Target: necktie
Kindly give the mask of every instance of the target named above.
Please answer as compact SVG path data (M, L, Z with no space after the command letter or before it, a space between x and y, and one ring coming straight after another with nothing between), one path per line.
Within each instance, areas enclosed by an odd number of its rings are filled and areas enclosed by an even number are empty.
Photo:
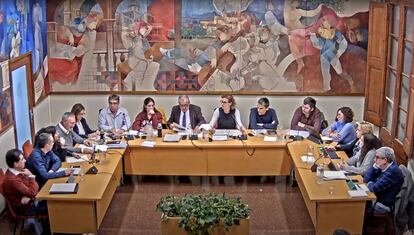
M183 115L182 122L182 126L186 128L186 123L187 125L186 120L186 112L184 112Z

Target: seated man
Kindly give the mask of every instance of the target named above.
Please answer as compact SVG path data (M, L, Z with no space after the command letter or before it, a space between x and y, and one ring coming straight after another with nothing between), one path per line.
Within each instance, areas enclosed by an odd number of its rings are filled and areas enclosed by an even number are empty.
M278 125L278 119L275 110L269 107L270 103L268 99L265 97L263 97L258 100L256 108L251 108L250 112L249 125L249 129L276 129Z
M302 106L297 108L292 119L291 124L291 129L294 130L303 130L316 133L319 133L321 129L321 114L320 110L316 107L316 100L311 97L308 97L304 99L303 104Z
M185 127L185 128L198 129L201 124L205 124L206 122L201 112L201 108L196 105L190 104L190 98L186 95L180 95L178 98L178 104L180 105L173 106L170 117L167 123L168 127L172 129L178 125Z
M403 182L404 181L404 177L400 169L395 161L395 157L393 149L388 147L382 147L376 150L375 161L373 167L368 170L364 177L364 181L367 185L368 189L375 194L377 198L373 205L367 208L367 210L373 210L379 213L383 213L390 212L393 207L395 203L396 197L400 190Z
M61 164L59 157L54 154L52 150L54 142L52 135L47 133L43 133L37 136L36 145L29 157L27 164L27 168L36 175L36 180L40 187L44 185L48 179L62 177L70 175L72 171L71 169L67 169L64 171L56 171L60 168Z
M120 102L120 97L115 94L111 94L108 98L109 107L102 109L99 114L98 126L99 130L104 131L112 132L114 134L122 134L126 131L131 127L131 121L128 112L125 108L119 106Z
M8 200L18 215L48 214L47 213L46 205L43 203L34 202L37 193L39 189L39 187L35 179L35 175L34 175L27 169L25 167L26 160L23 156L21 151L17 149L11 149L6 154L6 162L9 167L5 174L5 178L3 183L3 187L4 195Z
M76 125L75 116L73 113L69 112L65 112L62 116L61 121L57 126L56 124L56 130L59 135L64 141L66 149L69 155L71 155L74 153L85 153L89 154L93 152L93 149L84 147L82 148L78 147L74 147L75 144L84 144L87 146L92 146L92 142L89 140L84 139L77 134L73 131L73 127Z

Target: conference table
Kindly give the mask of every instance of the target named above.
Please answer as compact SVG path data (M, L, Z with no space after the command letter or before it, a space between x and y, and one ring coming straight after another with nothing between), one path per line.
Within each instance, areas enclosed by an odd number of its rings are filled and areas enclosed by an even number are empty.
M202 176L271 176L276 175L285 176L289 176L292 162L287 152L285 141L264 141L264 136L250 137L246 140L230 139L222 141L184 140L178 142L163 142L162 138L154 138L154 147L145 147L141 144L147 140L137 139L128 141L128 149L124 156L124 170L126 175L179 175Z
M78 184L78 192L75 194L50 194L49 191L53 183L63 183L67 181L68 177L49 179L36 196L37 200L47 200L48 213L51 231L53 233L92 233L96 234L101 223L109 206L116 189L120 184L122 173L122 156L126 150L122 149L111 149L106 154L106 159L103 159L103 153L97 155L97 159L101 158L102 161L93 165L99 170L97 174L86 174L83 181L80 180L80 176L75 176L75 180ZM74 165L81 166L86 170L92 166L87 162L81 163L63 163L61 167L69 167Z
M308 146L314 144L314 156L319 156L318 146L309 140L292 142L287 145L294 165L294 170L297 182L313 224L318 235L333 234L334 229L344 229L353 234L362 234L365 209L365 206L367 201L376 199L375 195L369 191L367 197L358 197L352 198L348 193L349 189L345 180L338 180L324 181L318 185L316 178L316 173L310 170L311 164L302 161L301 156L306 155ZM325 169L330 160L329 158L321 158L316 163L324 163ZM338 156L343 160L349 159L344 152L337 152ZM351 176L355 179L362 183L362 176ZM332 160L335 164L342 160Z

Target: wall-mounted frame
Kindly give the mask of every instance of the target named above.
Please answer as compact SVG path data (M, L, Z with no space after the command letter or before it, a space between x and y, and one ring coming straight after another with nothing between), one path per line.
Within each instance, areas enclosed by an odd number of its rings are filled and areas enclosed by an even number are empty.
M13 118L11 104L10 82L9 81L9 67L8 60L0 62L1 71L0 72L0 134L2 133L11 127L13 123Z
M22 55L9 61L10 81L10 86L11 96L15 135L16 148L21 149L24 143L28 140L33 143L34 130L33 113L32 109L34 105L32 77L32 65L31 52Z

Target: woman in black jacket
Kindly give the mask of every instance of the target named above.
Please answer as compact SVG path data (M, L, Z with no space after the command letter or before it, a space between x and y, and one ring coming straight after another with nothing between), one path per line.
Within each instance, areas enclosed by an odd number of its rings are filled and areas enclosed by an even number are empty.
M96 131L91 129L87 123L86 119L84 118L85 112L85 108L82 104L78 103L74 105L73 106L71 112L75 115L76 121L76 123L73 129L73 131L83 138L92 138L97 136L97 132Z

